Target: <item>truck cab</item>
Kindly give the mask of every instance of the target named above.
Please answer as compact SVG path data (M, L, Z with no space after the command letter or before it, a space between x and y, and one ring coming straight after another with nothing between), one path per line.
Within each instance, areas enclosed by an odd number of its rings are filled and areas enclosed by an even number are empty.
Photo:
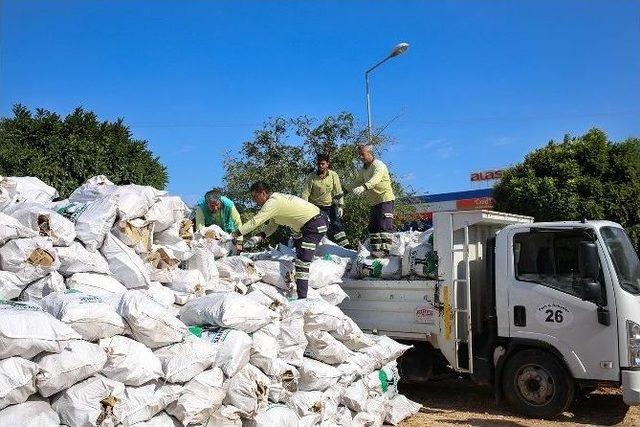
M439 352L454 370L469 374L475 382L492 385L498 397L503 397L520 412L533 417L553 417L563 412L572 401L575 391L604 383L621 384L625 402L631 405L640 405L640 262L623 228L618 224L606 221L534 223L532 218L490 211L438 213L434 215L433 243L438 259L438 275L432 280L347 280L343 286L350 298L342 307L363 329L416 343L416 348ZM429 364L430 354L425 351L409 358L412 373Z

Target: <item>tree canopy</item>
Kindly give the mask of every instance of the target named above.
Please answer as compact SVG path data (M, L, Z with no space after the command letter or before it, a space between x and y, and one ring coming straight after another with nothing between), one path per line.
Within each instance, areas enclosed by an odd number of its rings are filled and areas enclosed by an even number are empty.
M262 128L254 132L253 139L243 142L239 153L228 153L224 161L225 173L224 180L226 193L242 208L255 211L249 188L251 183L259 180L266 181L274 191L299 195L302 191L306 176L316 169L315 163L317 154L321 153L329 155L331 160L331 168L337 172L343 183L353 178L360 165L355 148L357 142L363 141L364 131L356 129L352 114L344 112L334 116L329 116L319 120L307 117L289 118L280 117L272 118L265 122ZM366 228L368 221L368 207L363 198L348 196L345 199L345 213L343 219L348 237L353 243L366 237ZM373 142L379 155L393 142L387 134L377 134ZM407 195L407 190L392 176L393 183L397 198ZM396 208L399 213L411 211L410 205L398 199ZM286 230L281 230L274 240L282 240L288 236Z
M107 175L115 184L124 184L133 183L153 186L160 189L165 187L168 178L166 169L147 147L147 141L134 139L130 130L120 118L114 122L100 121L94 113L78 108L64 118L55 113L42 109L36 109L34 114L22 105L16 105L13 109L14 117L0 119L0 175L9 176L36 176L57 189L62 197L66 197L89 177L100 174Z
M506 170L501 180L495 187L496 210L531 215L538 221L577 220L586 219L605 219L617 222L626 228L636 248L640 248L640 138L630 138L618 143L609 140L604 132L598 129L591 129L586 134L576 137L566 135L561 143L550 141L547 145L528 154L522 162Z

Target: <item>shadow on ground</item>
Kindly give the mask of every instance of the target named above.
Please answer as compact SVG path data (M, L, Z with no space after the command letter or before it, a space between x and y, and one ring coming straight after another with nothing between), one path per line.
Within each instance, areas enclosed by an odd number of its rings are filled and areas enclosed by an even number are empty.
M618 425L623 422L629 408L622 402L622 397L617 389L600 389L586 396L579 396L570 409L559 417L548 424L537 424L535 420L523 419L509 409L506 403L496 404L491 388L474 385L468 378L458 377L452 374L443 376L425 384L400 384L400 391L405 394L411 399L424 405L422 412L443 420L452 425L495 426L517 427L521 426L562 424L610 426ZM466 412L471 414L460 414Z

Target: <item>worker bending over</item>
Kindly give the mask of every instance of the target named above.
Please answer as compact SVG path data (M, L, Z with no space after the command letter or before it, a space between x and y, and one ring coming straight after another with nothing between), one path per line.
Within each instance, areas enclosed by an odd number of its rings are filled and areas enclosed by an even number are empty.
M232 200L222 195L220 189L213 189L205 193L204 197L198 199L195 215L196 231L214 224L219 226L223 230L228 233L232 233L238 229L242 224L241 217ZM242 239L237 241L238 245L238 250L241 250Z
M275 192L271 193L267 184L263 182L255 182L250 188L253 200L262 208L254 217L238 228L233 234L237 237L248 234L263 224L267 223L265 230L247 241L248 245L254 245L266 237L274 233L279 225L290 227L294 233L294 240L296 251L296 259L294 263L298 299L306 298L308 286L309 268L315 254L317 246L327 231L327 223L325 217L320 212L319 208L297 196Z
M357 147L358 155L363 164L351 186L351 191L355 196L365 195L370 206L370 214L368 228L370 235L370 241L373 255L377 257L388 256L392 237L391 233L395 231L394 222L394 203L395 197L392 189L390 176L386 165L380 160L375 158L372 145L361 145Z
M320 153L317 157L317 170L307 176L306 185L301 197L317 206L321 212L325 214L329 222L328 236L339 245L346 246L349 242L346 236L342 222L344 200L341 196L343 192L338 174L330 168L329 156Z

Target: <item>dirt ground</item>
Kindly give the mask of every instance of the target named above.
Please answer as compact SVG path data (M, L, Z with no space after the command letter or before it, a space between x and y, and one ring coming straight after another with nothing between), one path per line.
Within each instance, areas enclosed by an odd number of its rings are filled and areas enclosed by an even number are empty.
M630 408L624 404L619 390L602 388L586 396L578 397L568 412L566 412L558 419L551 421L522 418L513 413L506 404L496 405L491 389L474 385L467 379L451 375L424 385L400 385L401 392L411 399L424 405L422 411L399 425L403 427L432 426L469 426L544 427L593 426L619 426L640 427L640 407Z

